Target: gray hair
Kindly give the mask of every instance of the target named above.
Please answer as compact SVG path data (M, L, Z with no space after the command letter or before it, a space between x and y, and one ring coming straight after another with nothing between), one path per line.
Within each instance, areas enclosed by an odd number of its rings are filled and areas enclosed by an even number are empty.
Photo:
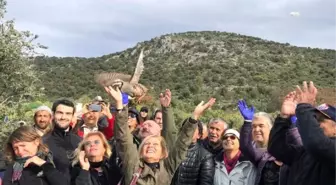
M224 119L220 118L212 118L208 123L208 125L212 123L219 122L220 122L224 123L224 129L226 130L228 128L228 124L227 123Z
M273 118L268 113L264 112L257 112L259 113L255 113L253 117L253 119L257 118L258 117L262 117L266 118L267 122L268 126L269 124L270 129L272 128L273 124Z

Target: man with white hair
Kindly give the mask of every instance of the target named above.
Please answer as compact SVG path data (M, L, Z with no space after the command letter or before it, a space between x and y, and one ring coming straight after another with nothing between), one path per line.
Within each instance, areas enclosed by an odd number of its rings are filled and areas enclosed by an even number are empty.
M206 149L215 156L221 152L222 152L223 149L221 137L222 137L224 132L228 127L228 125L223 119L219 118L213 118L215 119L211 119L208 124L208 137L201 141L204 148Z
M51 127L52 116L52 112L50 108L47 106L43 105L39 107L35 110L34 117L34 126L33 126L37 133L41 136L42 136L49 131L50 131Z

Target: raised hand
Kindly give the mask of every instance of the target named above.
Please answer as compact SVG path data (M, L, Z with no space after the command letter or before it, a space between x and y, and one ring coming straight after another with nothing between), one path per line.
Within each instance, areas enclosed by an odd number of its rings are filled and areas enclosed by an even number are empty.
M105 91L116 101L116 107L117 109L121 109L123 108L123 104L122 99L123 101L122 94L119 88L114 89L112 86L108 86L110 87L105 87Z
M313 105L315 104L316 100L317 93L317 89L314 85L312 81L309 82L309 86L308 86L306 81L304 81L301 90L300 86L297 86L296 91L296 98L298 103L307 103Z
M81 167L83 170L87 170L88 171L90 167L90 162L89 164L88 158L85 157L85 151L81 151L79 155L79 160Z
M254 106L251 106L251 108L249 108L245 100L239 100L238 103L238 107L241 114L245 120L252 120L253 118L254 112L255 114L255 110Z
M295 115L296 106L297 106L296 96L296 92L294 91L291 92L285 96L285 97L282 104L280 116L284 118L289 118L291 116Z
M194 119L198 120L203 114L205 111L206 110L212 107L214 104L216 100L215 98L210 98L210 100L206 103L204 105L204 101L203 101L199 104L198 104L194 110L193 115L193 119Z
M42 159L37 156L34 156L30 158L25 162L24 167L24 168L28 166L28 165L32 163L38 166L42 166L45 162L46 164L46 161Z
M168 89L166 89L164 93L165 94L161 93L159 99L160 99L160 103L162 107L169 107L171 102L171 91Z
M104 103L101 104L102 108L102 112L100 112L109 118L113 117L112 116L111 112L109 106L110 108L110 104L108 102L107 105Z

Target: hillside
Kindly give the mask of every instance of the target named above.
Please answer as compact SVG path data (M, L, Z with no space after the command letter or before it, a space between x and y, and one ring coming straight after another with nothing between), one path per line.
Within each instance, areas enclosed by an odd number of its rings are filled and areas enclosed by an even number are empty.
M183 105L194 104L200 100L212 95L218 98L217 108L228 110L235 108L237 99L246 98L260 110L272 112L278 108L278 99L283 96L284 92L305 80L313 80L322 90L323 101L327 101L334 104L335 84L336 75L335 62L336 51L297 47L265 40L258 38L223 32L189 32L183 33L166 35L154 38L149 41L139 43L134 47L124 51L95 58L80 58L37 57L34 62L36 70L42 80L46 96L51 100L60 97L70 97L77 99L86 95L90 97L104 94L101 88L96 85L93 79L94 74L102 71L121 72L132 74L141 48L145 48L145 69L140 82L150 88L150 95L155 96L165 88L171 88L174 94L174 103L183 108Z

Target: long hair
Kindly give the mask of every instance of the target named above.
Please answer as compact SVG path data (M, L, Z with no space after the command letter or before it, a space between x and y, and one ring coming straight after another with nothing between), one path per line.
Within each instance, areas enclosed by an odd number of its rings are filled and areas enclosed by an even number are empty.
M105 149L104 157L108 159L109 159L112 154L112 151L110 146L107 140L103 134L101 132L97 131L98 132L91 132L87 134L79 144L77 148L75 150L72 156L72 166L75 166L78 162L79 164L79 156L81 151L84 151L84 146L87 141L88 138L92 136L96 136L100 137L101 140Z
M12 142L33 142L37 140L39 141L38 149L37 152L40 153L47 154L49 151L48 147L42 143L42 139L40 135L30 126L22 126L18 128L9 136L5 148L5 154L6 158L9 162L13 162L14 161L16 156L14 152L12 144L14 143Z

